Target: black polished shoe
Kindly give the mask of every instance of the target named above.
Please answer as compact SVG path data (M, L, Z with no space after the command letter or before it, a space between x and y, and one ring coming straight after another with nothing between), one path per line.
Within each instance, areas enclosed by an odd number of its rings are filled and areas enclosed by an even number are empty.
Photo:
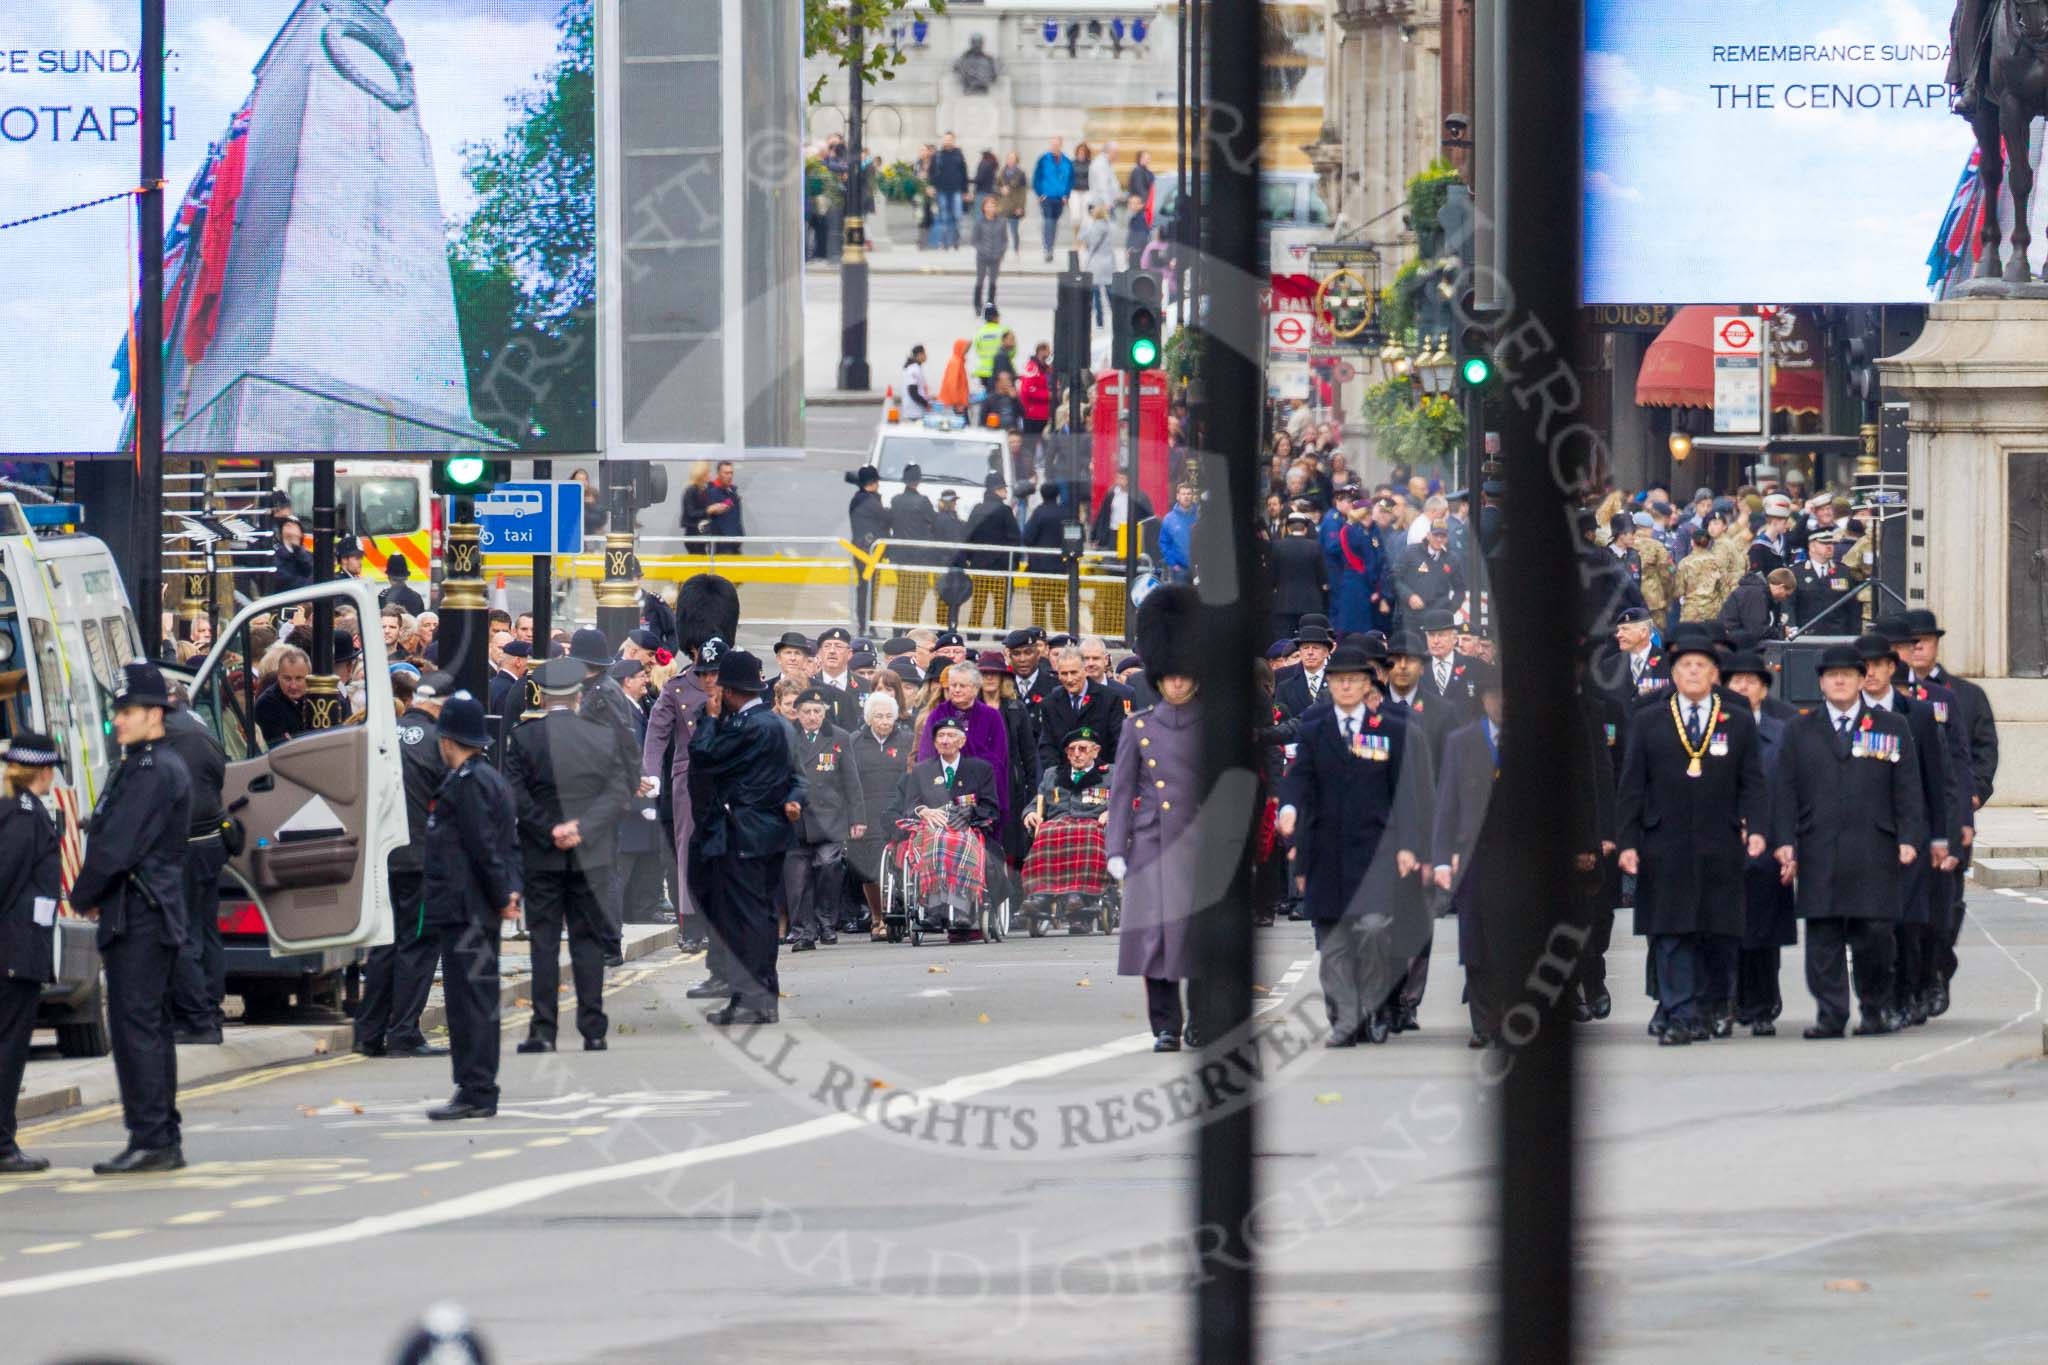
M1752 1023L1750 1027L1752 1037L1766 1037L1775 1036L1776 1032L1775 1025L1772 1021L1765 1020Z
M608 1050L608 1044L605 1038L586 1039L583 1044L583 1049L587 1052L600 1052Z
M1488 1035L1475 1031L1470 1037L1466 1045L1468 1049L1477 1050L1483 1049L1493 1045L1494 1040Z
M1712 1025L1702 1022L1689 1025L1689 1031L1692 1041L1700 1043L1710 1042L1717 1036Z
M40 1173L49 1169L52 1163L46 1158L31 1157L17 1149L0 1157L0 1175L16 1175Z
M173 1039L175 1045L220 1045L223 1040L222 1032L218 1029L179 1029L174 1032Z
M142 1148L130 1147L112 1159L96 1163L93 1168L94 1175L144 1174L168 1172L183 1169L186 1164L180 1145L173 1145L157 1148Z
M555 1052L556 1048L555 1042L535 1037L528 1037L518 1044L515 1051L521 1054L534 1054Z
M1180 1038L1171 1032L1161 1032L1156 1036L1152 1051L1156 1053L1176 1053L1182 1050L1182 1044Z
M450 1055L451 1050L448 1046L436 1045L422 1041L415 1044L388 1049L388 1055L398 1058L442 1058Z
M622 967L625 962L622 952L616 951L607 951L604 960L604 965L607 969Z
M1603 992L1589 1001L1589 1008L1594 1020L1604 1020L1610 1016L1612 1009L1612 998L1610 994Z
M1393 1022L1393 1028L1395 1032L1419 1031L1420 1026L1417 1017L1417 1007L1413 1005L1403 1005L1396 1011Z
M357 1042L351 1050L356 1054L373 1059L386 1057L389 1053L384 1043Z
M1816 1024L1805 1028L1802 1032L1802 1038L1810 1040L1841 1039L1845 1036L1843 1028L1839 1027L1829 1028Z
M816 940L805 938L793 940L789 945L789 950L793 953L815 950L818 945Z
M1690 1026L1674 1023L1666 1028L1659 1034L1659 1046L1681 1046L1690 1045L1695 1039L1695 1032Z
M1198 1049L1204 1045L1204 1037L1190 1024L1183 1029L1182 1038L1187 1047Z
M706 1017L711 1024L721 1027L754 1025L779 1022L778 1010L771 1009L764 1011L737 1005L729 1005L721 1009L710 1012Z
M1874 1019L1866 1016L1855 1025L1853 1032L1855 1036L1878 1036L1897 1032L1897 1026L1888 1014L1882 1014Z
M443 1122L496 1117L496 1105L477 1105L457 1098L445 1105L427 1111L426 1116L430 1121Z
M1928 1007L1929 1018L1939 1017L1947 1012L1950 1006L1950 991L1946 982L1936 986L1932 993Z
M1572 1008L1574 1022L1581 1023L1593 1022L1593 1017L1590 1006L1584 1000L1574 1001Z
M687 999L729 999L733 993L732 986L721 978L712 976L691 987L685 993Z
M1724 1014L1715 1018L1711 1025L1712 1037L1725 1039L1731 1037L1734 1031L1735 1022L1732 1016Z
M838 933L834 932L826 932L820 934L818 938L818 942L823 945L834 945L838 943L839 939Z
M1332 1029L1326 1036L1323 1046L1328 1049L1349 1048L1355 1047L1358 1041L1356 1033Z

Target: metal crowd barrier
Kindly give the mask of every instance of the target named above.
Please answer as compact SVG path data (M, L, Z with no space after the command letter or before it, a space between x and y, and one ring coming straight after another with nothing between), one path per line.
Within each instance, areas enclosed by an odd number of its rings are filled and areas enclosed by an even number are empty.
M644 574L657 581L675 584L699 572L719 572L738 587L743 619L750 628L776 631L841 626L871 635L896 634L915 627L944 628L948 612L936 594L940 579L965 551L992 552L950 541L881 541L865 554L842 537L724 537L713 540L674 532L642 533L635 540ZM1067 574L1029 572L1023 567L1035 556L1058 556L1057 550L1001 550L1008 568L1000 572L965 571L971 591L950 619L962 632L996 638L1019 626L1038 624L1051 631L1100 636L1117 643L1126 640L1129 602L1121 560L1111 552L1090 552L1082 558L1080 622L1067 622ZM558 588L580 593L603 578L603 555L556 556L551 566ZM528 555L485 555L486 578L529 578L533 566Z

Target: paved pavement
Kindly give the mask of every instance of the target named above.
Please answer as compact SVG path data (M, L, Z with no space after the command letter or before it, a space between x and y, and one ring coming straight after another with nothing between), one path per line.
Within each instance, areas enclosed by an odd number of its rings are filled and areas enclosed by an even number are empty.
M421 1113L448 1093L445 1063L320 1057L185 1095L189 1171L112 1184L84 1172L120 1140L115 1124L89 1112L29 1126L23 1141L61 1163L48 1177L0 1185L0 1294L12 1361L39 1362L104 1349L161 1362L384 1359L406 1319L445 1299L467 1306L504 1362L808 1361L1132 1361L1185 1355L1192 1133L1189 1117L1263 1065L1261 1326L1270 1360L1484 1360L1493 1123L1486 1075L1505 1055L1467 1052L1448 923L1420 1035L1339 1054L1309 1046L1319 1018L1306 925L1260 933L1258 1046L1213 1061L1149 1053L1136 984L1114 977L1114 941L1096 936L918 948L850 943L784 961L785 1025L748 1034L710 1029L681 993L699 967L668 952L613 974L613 1051L504 1058L505 1108L488 1124L427 1125ZM1648 1004L1624 989L1615 1019L1583 1030L1588 1356L1626 1362L2039 1360L2038 1251L2048 1228L2037 1141L2048 1111L2040 1038L2044 899L2015 892L1974 898L1954 1010L1902 1036L1824 1044L1747 1038L1671 1052L1642 1036ZM1617 983L1637 980L1643 956L1624 925L1612 963ZM1795 957L1784 974L1787 1000L1804 1003Z

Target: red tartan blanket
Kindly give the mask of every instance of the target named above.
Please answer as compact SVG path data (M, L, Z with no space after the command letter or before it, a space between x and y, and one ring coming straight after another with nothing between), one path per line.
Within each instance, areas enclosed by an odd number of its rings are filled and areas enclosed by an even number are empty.
M1026 894L1060 895L1065 894L1102 895L1108 884L1103 829L1094 818L1066 818L1049 821L1040 826L1022 868Z
M975 832L953 829L936 831L921 825L909 835L906 868L915 899L928 906L947 893L969 899L982 897L986 884L986 854L984 840Z

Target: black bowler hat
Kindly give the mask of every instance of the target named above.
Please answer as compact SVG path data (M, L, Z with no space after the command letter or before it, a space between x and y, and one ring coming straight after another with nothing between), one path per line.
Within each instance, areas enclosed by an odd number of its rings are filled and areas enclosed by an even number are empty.
M1891 638L1887 634L1873 633L1858 636L1854 641L1853 648L1860 658L1866 661L1888 660L1894 658Z
M488 748L491 743L483 704L466 691L454 694L444 704L438 720L437 730L439 737L466 748L479 750Z
M1817 666L1817 673L1824 673L1837 669L1847 669L1862 673L1865 667L1864 658L1855 646L1846 644L1829 645L1821 651Z
M1304 628L1312 626L1319 627L1325 630L1330 630L1331 622L1328 616L1322 613L1305 613L1299 619L1298 628Z
M718 686L736 691L757 694L766 690L761 675L761 661L747 650L733 650L723 654L718 663L717 682Z
M1678 659L1688 654L1704 655L1719 666L1720 656L1711 637L1705 632L1674 632L1665 644L1664 654L1668 663L1675 664Z
M1733 653L1722 663L1723 677L1732 677L1738 674L1747 674L1761 677L1768 683L1774 680L1775 672L1759 653L1749 650L1741 650Z
M1374 670L1374 661L1368 650L1358 643L1348 641L1333 651L1325 667L1325 675L1358 674L1371 674Z
M790 631L784 633L773 646L773 651L778 654L785 649L796 649L808 657L814 653L814 648L809 638L799 631Z
M1315 644L1326 646L1334 646L1336 642L1334 635L1326 626L1307 624L1303 624L1298 627L1294 641L1297 646Z
M1396 633L1391 639L1388 646L1388 654L1390 658L1402 657L1423 658L1427 656L1427 647L1421 633L1411 630L1403 630Z
M1878 618L1872 625L1872 633L1882 637L1889 643L1894 644L1910 643L1915 634L1909 624L1905 613L1901 612Z
M336 630L333 636L333 655L335 663L343 663L351 661L359 657L360 649L354 636L350 631Z
M1441 631L1457 629L1456 619L1451 611L1443 609L1435 609L1421 613L1419 627L1425 634Z
M570 641L568 657L592 668L608 667L613 660L613 652L606 636L602 631L591 627L586 627L576 631Z
M1927 609L1909 609L1902 614L1902 622L1909 637L1915 638L1931 636L1939 638L1947 633L1939 625L1936 613Z
M143 661L122 664L122 679L114 699L115 708L138 707L156 707L169 708L171 704L164 675L156 665Z

